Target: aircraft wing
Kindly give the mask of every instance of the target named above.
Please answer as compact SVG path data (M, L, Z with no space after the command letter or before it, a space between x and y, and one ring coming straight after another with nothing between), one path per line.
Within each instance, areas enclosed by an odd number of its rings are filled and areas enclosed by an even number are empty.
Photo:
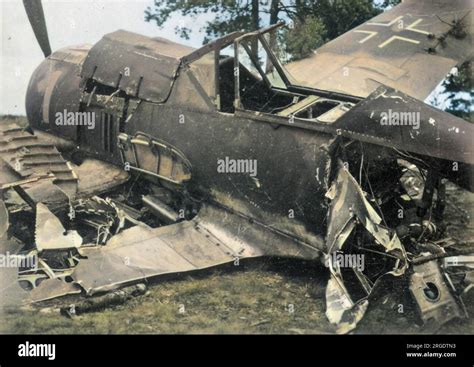
M401 91L423 101L454 67L474 58L473 33L474 2L470 0L405 0L401 4L353 29L318 49L310 57L288 64L287 69L298 82L319 89L366 97L382 84Z
M64 278L64 274L52 274L27 293L18 286L18 269L10 269L0 272L0 305L5 304L33 303L73 294L83 293L90 296L118 289L131 284L141 283L167 275L196 271L228 263L239 266L240 260L263 256L291 257L318 260L322 253L324 241L320 239L318 245L303 245L290 236L270 230L243 217L213 205L204 205L197 216L192 219L154 228L142 223L126 229L115 235L103 247L85 243L77 247L81 256L79 262L71 272L71 281L67 282ZM36 236L38 243L46 246L48 238L58 238L54 231L62 234L65 230L55 216L41 203L37 210L45 225L37 224ZM0 253L8 247L18 248L18 244L8 244L3 241L0 233ZM73 232L69 232L68 237L62 237L60 241L53 241L54 245L67 243ZM42 265L41 270L47 269Z
M128 284L139 282L146 282L150 279L167 274L176 274L198 270L228 263L238 266L241 259L267 255L266 246L270 248L271 240L260 231L256 231L252 225L241 226L245 222L240 218L213 207L208 206L201 209L200 213L194 219L156 228L151 228L145 225L138 225L124 231L113 237L105 246L97 248L84 248L79 251L86 257L82 259L72 275L75 282L89 295L112 290ZM261 242L249 240L252 232ZM248 233L239 235L239 227ZM276 242L281 245L281 241Z

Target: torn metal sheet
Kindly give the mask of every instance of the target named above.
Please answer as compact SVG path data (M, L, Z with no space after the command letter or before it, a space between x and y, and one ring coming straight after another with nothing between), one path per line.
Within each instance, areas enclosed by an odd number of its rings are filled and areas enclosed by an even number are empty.
M90 294L113 289L127 283L135 282L162 274L183 272L200 269L232 261L239 256L223 243L192 222L182 222L177 224L154 229L143 226L136 226L119 234L111 239L102 249L82 249L81 254L88 257L77 266L73 275L74 280Z
M335 127L340 129L340 135L358 139L369 143L380 144L402 150L426 156L465 163L470 165L474 165L474 152L471 143L474 132L474 126L462 119L439 110L395 89L385 86L380 86L363 101L355 105L353 109L335 122ZM382 116L388 111L397 114L403 114L409 111L416 114L418 125L411 125L395 120L385 123Z
M76 147L71 141L40 130L35 130L33 135L30 130L15 123L9 124L0 124L0 185L2 189L17 188L23 190L34 203L41 203L63 204L76 197L101 193L125 183L129 177L128 172L109 163L93 159L87 159L78 166L66 160L58 149L70 151ZM102 175L96 175L99 170ZM11 197L12 193L6 193Z
M57 185L70 196L74 196L77 189L77 177L70 163L65 160L55 146L46 138L47 134L39 135L32 134L27 128L12 123L10 124L0 124L0 161L4 163L0 168L1 176L0 183L4 185L10 183L35 178L39 180L46 179Z
M391 232L381 225L382 220L375 210L368 202L362 190L356 181L341 162L337 175L326 196L331 200L331 204L328 219L328 232L326 242L328 256L326 263L331 273L326 292L327 316L330 321L338 326L338 332L345 333L355 328L367 309L369 296L382 278L388 275L397 276L403 275L407 267L407 262L405 250L396 234ZM357 226L364 228L372 236L374 243L378 246L382 256L386 254L394 258L394 266L376 279L372 279L364 274L363 270L359 269L353 261L348 264L336 261L339 257L343 260L345 255L349 260L358 255L365 262L364 249L353 250L347 243L348 238ZM363 288L363 293L352 291L353 285L344 280L343 268L348 268L353 271L356 278L357 288Z
M260 256L262 252L245 244L240 244L238 249L226 243L225 238L217 238L204 227L200 225L198 219L154 229L141 225L124 231L110 240L105 247L98 249L82 249L81 253L88 258L82 261L75 270L73 277L89 294L115 288L120 285L156 276L162 274L182 272L201 269L233 261L240 258Z
M364 300L356 304L353 304L346 292L344 287L340 284L339 280L335 276L331 276L328 282L326 290L326 315L329 321L337 326L337 332L340 334L344 334L352 331L363 317L367 309L369 304L368 300Z
M327 242L327 252L333 252L342 249L347 233L344 237L340 238L340 234L347 225L352 222L360 223L366 230L372 234L378 244L383 246L387 252L394 252L398 251L401 255L400 260L405 260L406 256L404 248L397 236L381 225L382 219L367 200L364 193L354 178L345 167L341 164L339 168L337 176L327 195L331 201L331 205L329 213L329 220ZM407 263L403 261L399 268L401 274L406 267Z
M75 231L66 231L60 220L50 211L46 205L39 203L36 207L36 217L35 240L38 251L78 248L82 245L82 237Z

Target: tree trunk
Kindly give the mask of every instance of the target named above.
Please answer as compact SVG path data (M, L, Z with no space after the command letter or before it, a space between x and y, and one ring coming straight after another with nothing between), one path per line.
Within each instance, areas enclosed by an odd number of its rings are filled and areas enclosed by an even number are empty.
M252 10L251 8L252 16L252 31L256 31L260 28L259 19L259 0L252 0ZM252 55L257 61L258 57L258 43L257 39L253 39L251 45L251 51L253 55Z
M278 17L280 9L279 6L279 0L273 0L271 1L270 10L270 25L276 24L278 21ZM268 38L269 45L272 51L276 51L277 37L277 31L273 31L270 35L269 40ZM270 60L267 60L266 64L266 68L265 72L268 73L272 72L272 64Z

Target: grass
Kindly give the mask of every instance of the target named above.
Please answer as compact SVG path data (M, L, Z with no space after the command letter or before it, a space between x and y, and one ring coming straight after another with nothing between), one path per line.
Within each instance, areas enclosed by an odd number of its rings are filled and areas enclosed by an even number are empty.
M259 262L241 265L241 269L215 270L194 276L187 276L150 286L149 290L145 295L134 298L124 304L107 308L101 311L77 316L72 319L60 315L56 312L46 313L36 310L16 310L6 313L2 332L23 333L51 333L55 334L84 333L114 334L127 333L139 334L146 333L285 333L310 331L331 332L332 328L324 317L324 298L313 293L325 288L320 279L309 282L310 278L296 276L292 279L276 272L271 268L283 266L272 262ZM314 289L311 284L320 284Z
M195 276L186 276L151 285L147 293L123 304L106 308L100 311L67 318L48 308L41 310L14 310L5 315L0 332L27 334L167 334L250 334L259 333L282 334L333 333L334 329L325 318L325 302L324 295L327 276L324 270L303 262L287 261L254 261L243 265L238 269L211 270ZM406 296L399 289L373 303L355 333L417 333L430 332L415 324L416 313ZM460 321L451 321L439 331L445 333L474 333L474 319ZM400 314L397 307L401 299L406 312ZM470 312L474 313L474 303L472 297L468 304Z

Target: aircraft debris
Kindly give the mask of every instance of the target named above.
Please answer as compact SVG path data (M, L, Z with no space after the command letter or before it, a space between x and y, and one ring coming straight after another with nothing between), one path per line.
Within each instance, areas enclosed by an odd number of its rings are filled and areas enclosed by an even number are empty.
M422 321L433 329L456 317L467 317L462 297L473 288L472 248L445 237L446 180L473 191L474 156L472 146L474 125L421 102L454 65L471 57L472 27L469 1L405 1L371 23L382 34L360 40L360 30L344 34L307 59L284 66L273 48L271 33L283 26L282 22L253 32L237 31L195 49L160 38L152 38L121 30L106 35L93 46L66 47L51 54L40 2L25 1L31 22L46 57L33 74L25 97L29 126L0 125L0 255L11 253L39 259L34 266L0 268L0 306L35 303L66 296L93 297L77 304L76 312L88 312L144 292L144 285L161 275L190 272L225 264L239 265L241 260L264 256L302 259L327 264L330 275L326 291L327 316L341 334L352 331L363 316L377 291L389 291L388 282L408 285ZM399 32L412 32L405 37L395 36L384 18L392 13L401 18L421 17ZM54 124L56 113L90 118L89 127L78 121ZM243 163L237 171L217 164L224 161ZM446 24L435 17L446 12L455 22ZM441 34L446 47L438 47L438 39L425 34ZM294 72L307 83L296 82L287 70ZM258 45L258 60L250 49ZM339 72L350 65L351 75ZM126 69L141 70L127 76ZM437 52L425 52L428 46Z
M79 301L71 305L60 308L60 313L69 317L77 316L86 313L98 311L107 307L118 305L123 303L137 296L145 294L147 289L145 284L137 284L132 286L127 287L102 295L87 298Z
M436 261L431 261L419 265L415 265L410 280L410 290L416 302L420 317L425 324L431 320L431 327L436 328L454 318L465 317L461 308L452 294L453 289L449 289L449 284L446 278L444 278L440 268Z
M58 218L43 204L41 203L36 205L36 218L35 239L36 247L39 252L46 250L56 250L78 248L82 245L82 237L75 231L66 231Z
M408 267L405 249L395 233L391 233L381 225L382 220L375 210L369 203L357 182L345 168L340 161L340 166L336 178L327 194L331 202L328 223L327 248L328 254L338 252L349 253L356 252L363 258L374 254L379 257L378 261L385 264L385 269L375 276L371 276L370 269L361 270L357 265L351 262L349 266L334 261L331 257L327 263L332 276L328 284L326 297L328 318L331 322L339 325L339 332L347 332L354 328L366 311L371 293L383 277L389 276L402 276ZM351 234L359 229L364 232L355 243L350 243ZM343 279L355 279L349 283Z
M155 197L153 196L143 196L142 198L143 202L152 212L156 216L165 223L169 224L179 222L179 214L174 211L167 205Z

